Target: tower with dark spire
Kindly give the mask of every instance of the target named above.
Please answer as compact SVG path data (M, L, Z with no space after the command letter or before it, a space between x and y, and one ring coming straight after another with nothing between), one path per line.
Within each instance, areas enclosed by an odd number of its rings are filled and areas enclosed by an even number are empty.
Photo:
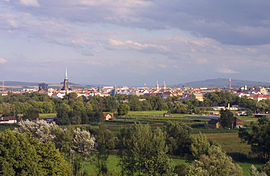
M69 90L69 86L68 77L67 69L66 67L65 78L63 84L62 90L68 91Z

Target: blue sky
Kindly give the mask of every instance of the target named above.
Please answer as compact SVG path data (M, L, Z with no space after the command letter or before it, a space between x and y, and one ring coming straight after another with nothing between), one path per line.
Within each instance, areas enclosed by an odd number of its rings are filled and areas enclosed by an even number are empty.
M62 81L64 77L65 68L68 67L70 80L77 83L92 84L131 85L141 85L146 84L152 87L158 79L161 83L164 79L169 84L174 84L191 81L222 77L229 78L250 80L269 81L270 59L270 1L264 0L198 0L194 1L188 0L0 0L0 80L31 81L55 83Z

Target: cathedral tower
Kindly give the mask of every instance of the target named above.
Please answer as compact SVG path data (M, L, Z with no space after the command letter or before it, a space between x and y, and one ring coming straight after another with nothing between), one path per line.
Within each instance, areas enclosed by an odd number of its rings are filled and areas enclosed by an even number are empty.
M68 91L69 89L69 85L68 78L67 67L66 69L65 78L63 83L63 87L62 90Z

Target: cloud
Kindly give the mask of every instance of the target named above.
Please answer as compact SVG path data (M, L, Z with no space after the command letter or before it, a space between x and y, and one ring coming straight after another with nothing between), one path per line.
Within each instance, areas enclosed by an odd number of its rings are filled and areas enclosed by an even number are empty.
M129 40L123 42L123 41L116 40L112 39L109 39L108 44L109 42L109 46L115 49L131 49L138 50L146 52L153 52L166 53L170 50L168 48L162 45L153 44L145 43L141 43Z
M35 16L47 17L64 20L74 23L81 23L85 25L94 23L97 24L112 24L124 27L141 28L149 30L170 29L176 29L186 31L196 36L211 38L225 44L244 45L258 45L270 43L270 10L270 1L258 1L234 0L219 1L213 0L201 0L197 1L183 0L179 1L165 0L160 1L154 0L65 0L48 0L39 2L36 0L20 0L20 4L27 6L39 7L38 9L28 8L21 8L15 0L10 1L14 3L7 3L15 9L29 13Z
M39 7L40 5L38 1L36 0L20 0L20 4L24 5L25 6Z
M0 58L0 64L4 64L8 61L6 59L2 58Z
M241 73L240 72L232 70L233 69L225 68L220 68L216 70L220 73L231 74Z

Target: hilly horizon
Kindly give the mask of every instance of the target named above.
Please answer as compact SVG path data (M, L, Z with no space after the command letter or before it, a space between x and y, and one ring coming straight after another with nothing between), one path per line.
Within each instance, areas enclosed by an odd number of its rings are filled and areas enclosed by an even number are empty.
M229 83L229 80L225 78L218 78L214 79L209 79L198 81L194 81L173 85L170 87L184 87L182 86L197 88L202 87L217 88L221 88L228 87ZM270 82L264 82L256 81L244 80L232 79L232 88L235 88L242 87L246 85L249 87L260 86L270 86ZM5 81L4 83L5 87L24 88L26 88L38 86L39 83L42 83L40 82L27 82L21 81L23 82L17 81ZM76 88L84 88L96 86L102 86L93 84L92 85L84 84L70 83L71 87ZM61 83L48 83L50 88L51 87L59 87Z
M202 87L217 88L221 88L228 87L229 85L229 79L223 78L218 78L214 79L210 79L199 81L194 81L183 83L178 84L175 86L173 87L181 87L183 86L197 88ZM232 88L236 88L245 86L246 84L248 87L261 86L270 86L270 82L264 82L256 81L244 80L232 79L232 83L231 84Z

